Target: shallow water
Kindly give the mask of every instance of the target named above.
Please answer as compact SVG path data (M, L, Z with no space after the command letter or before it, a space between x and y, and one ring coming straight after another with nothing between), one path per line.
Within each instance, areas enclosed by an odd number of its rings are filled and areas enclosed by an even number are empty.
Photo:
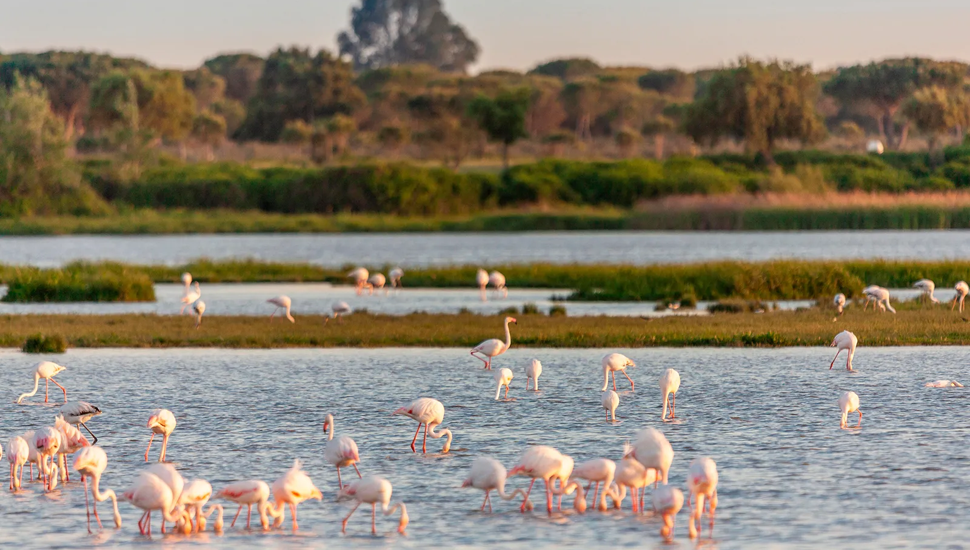
M700 546L686 539L686 512L679 514L676 534L679 548L819 547L886 548L960 546L969 538L970 468L966 447L970 418L970 389L928 389L924 382L964 376L970 348L931 348L860 348L854 362L858 373L827 369L831 349L677 349L621 350L640 365L629 370L638 387L632 394L622 376L618 424L606 423L600 401L602 350L514 349L494 362L517 373L508 400L495 402L492 379L464 349L300 350L72 350L56 359L69 369L57 377L73 399L89 400L106 411L89 423L110 458L102 487L123 491L142 468L149 431L144 425L152 409L166 406L178 415L168 454L186 478L207 478L216 489L236 479L261 478L271 483L298 457L325 497L299 506L301 532L295 536L287 530L267 534L228 529L222 537L152 537L171 546L203 542L220 547L477 547L488 545L511 548L626 546L662 547L657 518L631 516L628 500L622 512L546 515L544 510L521 515L512 503L497 502L494 515L480 514L481 492L458 489L474 456L491 455L510 468L528 444L551 444L580 462L595 457L620 458L623 442L644 425L659 427L676 451L670 481L682 488L689 460L706 454L717 461L720 473L718 517L712 542L705 526ZM123 529L90 536L86 534L83 493L74 481L45 496L33 482L17 496L0 490L0 543L23 547L144 546L151 543L137 534L138 510L122 502ZM406 538L394 534L395 520L379 518L380 537L370 537L367 511L362 507L352 519L346 536L340 535L340 521L350 506L333 502L337 476L323 459L322 417L334 412L337 433L353 436L361 449L363 473L385 475L394 485L394 499L407 501L411 520ZM0 354L0 440L50 423L58 405L44 406L36 396L21 407L12 402L27 387L36 357L10 352ZM419 396L435 397L446 405L445 425L456 433L452 453L413 455L408 446L415 422L389 414ZM682 376L677 422L661 424L657 380L664 368L676 368ZM846 389L858 392L865 415L861 430L840 430L837 399ZM524 391L523 361L534 356L544 361L539 393ZM508 488L525 487L524 478L512 478ZM429 440L429 452L441 449L442 440ZM102 505L102 517L110 524L109 506Z
M254 258L266 261L305 262L330 266L353 264L410 266L547 262L556 263L604 263L643 264L694 262L723 259L764 260L779 258L811 259L870 258L933 260L970 257L970 231L824 231L802 232L583 232L404 234L271 234L211 235L0 237L0 256L4 263L50 267L76 260L113 260L141 264L179 264L202 257L217 259Z

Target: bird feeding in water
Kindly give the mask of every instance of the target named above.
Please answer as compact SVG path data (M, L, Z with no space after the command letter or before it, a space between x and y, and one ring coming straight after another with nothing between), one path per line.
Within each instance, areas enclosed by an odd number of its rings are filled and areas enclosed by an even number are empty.
M511 370L507 368L502 368L494 372L493 376L497 384L495 400L499 400L500 393L503 386L505 387L505 394L504 399L508 398L509 385L513 378L513 374Z
M353 281L356 294L360 296L365 288L369 286L368 280L370 276L368 270L362 267L358 267L347 274L347 277Z
M328 436L324 451L324 458L330 463L336 467L338 482L338 487L342 488L343 486L340 474L340 467L353 466L359 478L362 477L357 466L357 464L360 460L357 444L353 439L347 436L334 437L335 428L333 416L329 413L325 419L323 425L323 430Z
M64 395L64 402L67 403L67 395L66 388L53 379L58 374L67 368L49 361L44 361L36 364L34 375L34 387L32 391L19 396L16 403L20 404L24 398L33 396L38 392L40 378L45 380L45 403L49 402L49 383L52 382L62 390Z
M514 499L519 495L523 495L523 504L525 504L525 491L516 488L510 495L506 493L505 486L508 475L506 468L495 459L484 457L478 457L473 462L468 476L462 483L461 488L470 487L485 491L485 496L480 511L484 511L487 503L489 513L493 512L490 497L490 491L496 491L502 500L509 501Z
M601 391L605 391L608 386L611 372L613 376L613 389L616 390L615 373L618 371L628 378L631 384L631 391L634 391L634 382L625 371L628 366L635 366L634 362L622 354L616 353L612 353L603 357L601 363L604 376L604 383Z
M448 437L441 453L448 453L452 442L452 432L446 428L435 433L435 427L441 424L445 410L440 401L430 398L419 398L406 407L402 407L396 410L392 415L401 415L409 417L418 422L418 426L411 444L411 450L416 453L415 442L422 425L426 426L422 447L422 452L427 454L426 444L429 431L432 438L438 439L442 437Z
M930 382L924 385L925 387L938 388L961 387L965 387L962 384L954 380L937 380L939 381Z
M376 525L376 512L379 504L384 516L391 516L400 509L400 518L398 528L398 533L404 533L409 521L405 503L401 502L391 506L392 486L390 482L384 478L376 476L369 476L353 482L341 489L337 499L349 497L355 499L356 503L342 522L342 532L346 532L346 528L350 518L361 504L370 504L372 508L372 534L377 534Z
M529 385L530 379L533 383L533 387L534 391L538 391L538 379L542 372L542 363L537 359L534 358L527 361L526 365L527 385L526 390L529 391Z
M859 418L856 428L861 428L862 413L859 409L859 397L855 392L847 391L839 398L839 406L842 412L840 429L847 429L847 414L857 411Z
M602 393L602 405L606 411L606 417L608 421L616 422L615 412L619 402L619 395L614 390L607 390Z
M858 344L858 338L852 333L848 331L844 331L837 334L830 345L830 347L837 347L837 352L830 365L830 370L834 367L834 363L842 351L847 351L846 367L848 371L853 371L852 364L852 360Z
M506 279L504 275L497 271L493 271L489 276L488 282L495 288L496 292L501 293L504 299L508 297L508 290L506 284Z
M667 369L660 378L659 385L663 395L663 403L662 420L665 421L667 417L668 403L668 398L670 398L670 418L675 418L675 411L676 395L679 389L681 381L679 373L673 369Z
M96 507L97 503L110 499L112 501L115 527L120 529L122 521L118 508L116 495L113 490L100 491L100 479L107 466L107 456L102 448L95 446L90 446L82 449L75 458L73 465L73 469L80 473L85 486L85 498L88 532L91 533L90 517L91 513L88 509L88 480L91 482L90 492L93 500L93 513L99 528L103 528Z
M480 297L482 302L487 302L487 286L489 281L489 277L488 272L483 269L478 269L476 275L476 284L480 291Z
M145 454L145 461L148 462L148 456L155 434L162 434L163 440L158 462L164 462L166 454L167 444L170 436L174 430L177 424L175 416L170 410L164 409L156 409L151 415L146 426L151 429L152 433L148 447Z

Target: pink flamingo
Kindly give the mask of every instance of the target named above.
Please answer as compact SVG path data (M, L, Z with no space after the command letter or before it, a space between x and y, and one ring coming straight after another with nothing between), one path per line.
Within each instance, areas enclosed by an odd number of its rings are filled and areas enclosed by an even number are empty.
M506 494L505 487L508 474L506 468L495 459L484 457L478 457L473 461L469 475L462 483L462 488L471 487L485 491L485 496L481 508L483 512L487 503L490 514L492 510L490 492L495 490L503 500L508 501L515 499L517 495L525 496L525 492L520 489L516 489L510 494ZM525 505L525 497L522 504Z
M81 450L74 459L73 469L79 472L84 483L88 533L91 532L88 492L88 479L91 478L91 496L93 500L93 512L99 528L103 528L96 507L97 502L102 502L109 499L112 501L115 527L120 529L122 521L118 508L116 494L111 489L101 493L99 487L101 477L107 466L107 456L102 448L95 446L89 446Z
M279 527L285 520L284 504L288 504L291 512L293 532L298 530L297 515L297 505L309 499L322 500L322 494L313 484L311 480L302 469L302 463L296 458L291 469L273 483L272 490L274 501L270 506L274 509L273 514L276 518L275 526Z
M503 386L505 387L505 394L504 398L507 399L509 389L509 385L513 378L513 374L511 370L507 368L501 368L495 372L493 376L497 384L495 400L499 400L500 393Z
M547 511L551 515L553 507L552 500L553 493L552 484L553 479L560 479L560 474L564 466L565 458L563 454L551 447L539 445L528 448L521 456L518 463L509 470L509 476L522 475L533 478L520 509L522 513L526 511L526 503L536 480L541 479L545 482L547 507Z
M291 305L292 301L290 297L282 295L268 299L267 302L275 306L276 306L269 319L272 321L277 312L281 309L285 309L285 316L291 323L295 323L295 320L291 314Z
M846 364L847 370L852 371L852 360L858 344L858 338L852 333L848 331L843 331L836 335L829 347L837 347L837 352L830 365L830 371L834 366L834 362L843 350L847 351L847 360Z
M696 532L700 533L700 521L704 510L705 498L709 507L710 529L713 530L714 524L714 513L717 506L717 492L718 474L716 464L710 457L702 457L694 460L690 463L687 480L688 490L688 507L691 511L690 519L692 527L696 519L697 525ZM693 496L696 506L696 510L691 507L691 500ZM693 527L691 531L692 538L696 536Z
M491 339L484 341L472 349L470 355L484 362L484 369L491 370L491 362L492 358L505 353L511 347L511 339L509 323L517 324L517 320L512 317L506 317L504 321L505 333L505 343L497 339ZM483 357L476 356L476 353L480 353Z
M615 412L619 404L619 395L614 390L607 390L602 393L602 405L606 411L606 419L610 421L612 415L612 422L616 422Z
M180 310L180 315L184 314L186 308L201 298L201 291L198 280L196 282L194 291L187 285L182 299L181 300L182 306Z
M66 482L69 481L68 469L66 463L66 455L74 453L86 447L90 447L90 443L76 427L66 422L62 416L55 417L55 428L61 436L61 442L58 450L57 459L62 481Z
M616 465L614 461L602 458L597 458L582 463L573 468L572 477L583 479L589 481L585 490L587 493L591 484L595 483L593 499L594 505L601 511L607 511L606 498L611 485L614 480L616 469ZM600 484L602 483L602 492L600 492Z
M29 454L27 441L22 437L18 436L14 436L8 441L7 458L10 465L10 481L9 490L16 491L20 489L22 482L23 467L27 462Z
M45 403L49 402L49 383L52 382L63 391L65 404L67 401L67 396L66 389L57 382L53 377L67 369L65 367L49 361L44 361L37 364L35 368L34 379L34 387L32 391L19 396L16 404L20 404L24 398L33 396L37 393L39 386L39 379L45 379Z
M147 471L143 471L128 490L123 493L123 497L134 506L145 511L138 523L140 534L150 536L151 532L150 520L152 511L159 511L162 518L161 532L165 534L165 521L176 523L176 530L181 525L184 533L190 529L191 520L186 512L176 505L176 500L169 485L157 476Z
M390 516L400 509L400 517L398 532L403 534L409 521L405 504L401 501L393 506L389 506L392 493L392 484L384 478L375 476L370 476L353 482L342 488L339 493L338 498L345 497L352 497L357 501L349 513L342 521L342 532L346 532L347 523L360 504L372 504L372 533L376 535L376 508L380 503L384 516Z
M673 459L674 453L670 444L664 435L659 431L651 427L639 431L636 435L632 444L628 446L624 458L629 457L635 459L646 468L655 470L657 474L657 481L662 481L665 486L668 482L668 472ZM655 480L655 488L657 483Z
M359 478L362 477L357 466L360 459L357 444L352 438L346 436L334 437L335 426L332 414L328 414L323 424L323 432L329 436L324 450L324 458L330 463L336 467L338 479L338 487L343 488L340 472L340 467L353 466Z
M533 382L534 391L538 391L538 379L542 372L542 363L537 359L534 358L527 361L526 365L527 385L526 389L528 392L529 386L529 380Z
M616 391L615 373L618 371L628 378L631 383L631 391L634 391L634 382L625 371L628 366L635 366L634 362L622 354L616 353L612 353L603 357L601 362L604 376L604 383L601 391L605 391L608 388L610 372L613 376L613 390Z
M662 421L666 421L668 405L668 399L672 395L670 403L670 418L675 418L675 412L676 394L679 389L681 381L679 373L673 369L667 369L663 374L659 382L660 388L663 394L663 404Z
M45 427L37 432L34 437L34 445L37 451L40 466L39 467L44 477L45 490L49 492L55 488L57 483L57 468L53 457L56 456L61 444L61 435L54 427Z
M443 422L444 408L440 401L430 398L419 398L406 407L402 407L396 410L392 415L402 415L411 418L419 423L411 444L412 452L416 452L415 447L415 442L422 425L426 426L422 447L422 452L427 454L426 444L429 431L432 438L438 439L442 437L448 437L441 453L449 452L452 441L452 431L443 428L436 433L434 428Z
M628 488L632 498L632 507L634 512L643 512L645 487L657 482L657 469L647 469L634 458L624 458L618 463L615 474L615 482L619 489L619 493L616 499L619 505L625 497ZM627 446L625 454L629 453L632 449Z
M858 412L859 418L856 428L861 428L862 413L859 409L859 397L855 392L847 391L840 398L838 403L842 413L840 427L843 429L847 429L847 415L852 412Z
M247 518L246 529L250 529L250 525L252 506L256 505L263 530L269 529L268 514L272 512L269 502L270 490L269 485L260 480L248 480L231 484L222 489L216 496L240 505L231 524L233 526L238 518L243 506L247 506ZM274 519L277 514L273 514Z
M202 479L195 479L185 484L178 499L178 504L185 506L188 513L194 519L193 532L205 531L207 517L217 510L218 515L213 527L215 532L220 533L223 527L223 509L221 505L217 504L212 505L206 513L202 510L208 502L212 494L212 488L210 483Z
M347 274L347 277L353 280L356 294L360 296L365 288L369 286L368 280L369 278L369 274L368 270L362 267L358 267Z
M487 299L487 295L486 288L488 284L489 280L488 272L483 269L478 269L476 276L476 283L480 291L481 301L486 303Z
M160 433L163 437L162 447L159 457L159 462L164 462L166 454L167 444L170 436L177 424L175 416L170 410L164 409L156 409L152 414L148 420L147 427L151 429L152 433L148 447L145 454L145 461L148 462L148 455L155 435Z
M682 490L665 485L653 492L652 499L653 507L656 512L662 516L663 523L660 533L668 543L673 540L675 517L684 505L684 496ZM691 538L697 537L692 521L689 528L691 531Z

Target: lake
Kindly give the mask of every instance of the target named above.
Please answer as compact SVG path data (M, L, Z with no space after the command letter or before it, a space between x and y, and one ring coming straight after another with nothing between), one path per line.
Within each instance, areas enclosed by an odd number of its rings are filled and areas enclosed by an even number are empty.
M258 477L271 483L298 457L325 497L299 506L300 532L247 533L228 528L223 536L159 537L149 541L137 534L138 509L120 502L124 528L87 535L82 488L76 480L46 496L34 482L16 496L0 489L0 543L20 548L149 546L163 539L168 546L196 543L223 548L258 547L474 548L487 545L522 549L605 546L662 548L658 518L633 516L627 499L621 512L545 515L540 493L532 498L539 511L521 515L514 504L496 500L494 515L478 512L483 493L458 488L475 456L492 456L510 468L527 445L550 444L579 462L597 457L620 458L624 443L639 429L651 425L665 432L675 451L670 483L683 488L688 462L698 456L711 456L720 472L718 516L712 542L705 523L701 548L822 548L957 547L970 539L970 460L965 452L970 422L970 389L929 389L926 381L964 376L970 348L860 348L853 363L858 373L827 369L832 349L620 349L639 365L629 370L638 387L633 394L621 375L619 423L606 423L600 401L602 350L514 349L495 360L495 367L511 367L516 374L508 401L495 401L493 380L464 349L130 350L72 350L54 359L69 368L56 378L67 387L70 398L91 401L106 412L89 423L110 458L101 487L124 491L142 468L149 431L144 425L154 407L173 409L179 421L167 454L186 478L207 478L216 490L233 481ZM396 535L394 520L379 517L379 537L370 536L367 510L361 507L342 536L339 525L350 504L334 502L337 476L323 458L322 418L328 413L335 414L337 434L353 436L360 448L362 473L385 475L394 485L393 501L405 500L411 519L406 538ZM19 407L12 401L28 388L37 356L1 352L0 440L52 423L59 402L45 406L37 395ZM421 395L440 399L447 408L443 424L456 434L451 454L415 455L408 448L416 423L390 413ZM664 368L677 368L682 378L676 422L660 423L661 398L656 382ZM864 417L861 430L839 430L838 396L845 390L858 392ZM539 392L526 392L522 363L533 355L544 362ZM677 517L676 537L681 548L695 548L686 537L686 511ZM526 487L525 478L511 478L507 488ZM429 452L441 449L442 440L429 440ZM112 525L106 503L101 517Z
M202 257L216 259L253 258L265 261L302 262L331 266L350 264L414 266L548 262L553 263L598 263L647 264L693 262L728 259L757 261L781 258L812 259L874 258L935 260L970 257L970 231L823 231L801 232L595 232L324 234L292 234L0 237L0 257L4 263L53 267L75 260L114 260L138 264L180 264Z

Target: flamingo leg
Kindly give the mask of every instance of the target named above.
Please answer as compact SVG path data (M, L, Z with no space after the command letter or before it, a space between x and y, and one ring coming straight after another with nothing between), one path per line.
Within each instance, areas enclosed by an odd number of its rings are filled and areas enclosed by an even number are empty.
M484 511L486 503L488 502L489 493L489 489L485 491L485 495L480 511Z
M599 490L600 483L598 480L595 484L595 486L594 493L592 502L595 503L597 502L598 488ZM587 491L588 493L588 488Z
M293 530L294 532L298 530L297 511L297 507L295 503L290 503L290 508L292 516Z
M553 509L552 498L552 489L549 480L544 480L545 484L547 505L547 510L549 515L551 515Z
M377 534L376 527L376 503L372 503L372 534L376 535Z
M45 379L45 401L43 402L47 403L49 398L49 383L50 379L48 378L49 379Z
M525 512L526 503L528 502L533 486L537 479L533 478L526 493L521 506L520 509L521 512Z
M163 434L163 440L162 447L159 459L159 462L164 462L166 455L167 443L169 438L169 434L165 433L167 434Z
M247 520L246 529L248 530L250 529L251 521L251 512L252 504L247 505Z
M241 512L243 505L240 504L236 514L233 519L231 523L230 527L233 527Z
M505 393L504 398L507 399L509 388L509 387L507 384L505 388Z
M859 420L857 426L857 428L861 427L862 416L862 412L861 411L857 411L859 416Z
M86 507L87 523L87 527L89 534L91 533L90 520L89 500L88 495L87 476L82 475L82 480L84 484L85 503Z
M671 414L671 418L674 418L675 416L676 397L676 393L672 393Z
M360 505L360 502L357 502L346 517L342 520L342 532L346 533L346 527L348 522L350 518Z
M631 391L634 391L634 383L631 377L627 374L625 370L624 370L620 372L630 381L631 385ZM615 379L614 377L614 381L615 383Z
M336 468L338 479L338 488L342 489L342 482L340 474L340 468L338 465Z
M97 443L98 439L96 435L92 433L88 427L87 428L86 424L81 423L83 424L79 424L79 426L84 427L85 430L92 436L93 440L90 444L94 445Z
M611 371L612 376L613 388L615 392L617 388L616 389L615 372L616 371Z
M426 453L426 445L428 428L428 424L426 422L424 425L425 428L422 447L422 451L425 455Z
M58 383L56 380L52 379L49 380L52 382L62 390L64 398L64 402L67 403L67 395L66 388Z
M146 450L145 456L145 460L147 463L148 459L148 455L154 439L155 432L152 432L152 433L148 447Z
M834 363L837 359L842 350L843 349L838 349L836 354L831 363L830 364L830 370L832 370Z
M363 478L362 477L356 464L356 461L353 465L357 474L359 478Z
M269 320L272 322L276 313L278 312L279 308L277 307L270 316Z
M416 452L415 447L415 443L422 424L420 423L419 423L413 439L411 445L412 452Z

